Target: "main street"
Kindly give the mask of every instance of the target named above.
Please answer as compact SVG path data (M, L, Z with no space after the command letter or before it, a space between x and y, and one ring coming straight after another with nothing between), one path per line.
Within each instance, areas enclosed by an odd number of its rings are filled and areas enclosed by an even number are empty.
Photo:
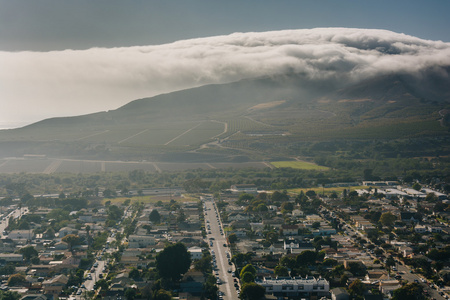
M224 294L223 298L233 300L238 298L237 292L234 286L234 279L231 272L234 271L234 266L230 265L229 261L231 258L231 253L227 258L228 247L226 247L227 243L220 220L220 216L214 202L210 201L205 202L205 224L207 233L208 242L212 251L211 252L215 254L215 259L217 267L215 273L219 280L218 282L219 290Z

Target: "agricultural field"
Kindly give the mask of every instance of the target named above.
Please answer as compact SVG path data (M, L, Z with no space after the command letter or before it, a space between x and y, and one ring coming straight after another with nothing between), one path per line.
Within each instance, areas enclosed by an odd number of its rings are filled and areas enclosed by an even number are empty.
M308 170L315 170L324 171L329 169L328 167L320 166L316 164L308 162L302 161L274 161L276 162L271 162L269 163L277 168L290 168Z
M0 173L8 174L25 172L26 173L40 173L44 174L61 173L80 173L85 174L103 172L127 172L139 169L148 172L181 171L193 169L202 169L206 170L211 169L242 168L265 168L270 166L262 162L224 163L211 163L193 162L189 163L177 162L159 162L137 161L111 161L89 160L61 159L45 158L41 159L35 158L29 158L25 159L8 159L0 160Z
M0 160L0 173L19 173L23 172L34 173L43 173L48 166L49 166L51 162L47 160L35 159L10 159L6 160Z

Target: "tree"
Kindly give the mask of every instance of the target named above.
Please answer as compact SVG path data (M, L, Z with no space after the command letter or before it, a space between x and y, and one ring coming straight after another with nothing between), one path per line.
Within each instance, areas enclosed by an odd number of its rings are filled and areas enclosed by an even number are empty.
M395 261L392 257L388 257L385 262L385 265L388 271L390 271L390 270L393 265L394 267L396 263Z
M276 266L274 270L274 274L280 277L285 277L289 276L289 272L287 268L288 267L277 265L279 266Z
M270 231L266 234L266 241L272 244L276 243L278 240L279 235L278 234L276 231L272 230Z
M8 280L7 283L8 286L15 286L20 285L26 282L26 279L24 275L17 273L18 274L11 275Z
M418 182L415 182L412 187L414 189L418 191L419 191L423 188L422 187Z
M211 256L209 255L205 255L207 256L203 256L201 259L194 261L194 267L195 269L204 273L206 273L210 272L211 268Z
M240 277L242 278L243 274L248 272L252 274L254 276L256 276L256 272L257 272L255 268L250 264L248 264L244 267L243 267L240 273Z
M155 224L159 224L160 222L161 217L159 213L156 209L153 209L150 214L149 216L149 220L153 223Z
M38 257L38 253L33 246L26 246L28 247L24 247L18 250L18 253L23 255L23 258L27 261L31 260L34 257Z
M380 221L383 226L392 227L396 219L396 216L389 212L385 212L387 213L383 213L380 218Z
M347 268L347 270L356 276L363 276L367 273L366 270L365 266L360 262L349 262Z
M392 300L422 300L426 299L424 295L423 294L423 287L416 283L410 283L398 289L394 290Z
M62 238L62 241L67 243L69 246L69 250L72 251L73 247L80 244L81 242L81 240L79 236L74 234L68 234Z
M90 230L91 228L88 224L85 228L87 236L88 249L89 249L90 243L89 244L90 236Z
M292 212L292 211L294 208L294 204L291 202L283 202L281 206L281 210L283 211Z
M310 197L308 198L313 198L317 196L315 191L311 190L309 190L306 192L306 196Z
M297 255L296 258L297 266L302 266L311 265L315 264L315 259L316 261L317 254L315 251L307 250L306 250Z
M141 277L141 275L138 269L134 268L132 268L129 273L128 277L134 280L135 280Z
M283 256L280 261L280 265L291 269L295 268L296 264L296 260L294 258L287 256Z
M229 235L228 238L228 242L231 244L233 244L237 242L238 240L238 238L236 234L234 233L233 233Z
M363 296L366 289L365 285L358 279L356 279L349 285L348 289L350 293L353 297L355 299L362 299Z
M264 287L253 282L249 283L246 283L242 286L240 295L241 299L256 300L258 300L262 298L265 294L265 289Z
M154 296L154 300L171 300L172 298L172 297L171 293L163 289L159 289L159 290L155 292Z
M204 285L204 296L208 299L216 299L217 295L218 288L216 284L216 278L212 275L210 274L207 279Z
M185 245L181 243L176 243L176 244L168 246L156 256L156 268L158 272L162 278L170 279L175 282L180 280L182 274L186 273L189 269L191 262L191 257Z
M16 292L6 291L0 291L0 299L5 300L18 300L22 297L21 296L20 294Z
M136 296L137 293L135 289L131 288L128 288L125 292L125 296L127 300L133 300Z
M102 279L98 280L95 284L95 287L96 289L101 288L103 292L107 291L109 287L109 285L107 281L105 280L107 279Z
M241 282L246 283L254 282L255 278L255 276L250 272L246 272L244 273L240 276L240 278Z

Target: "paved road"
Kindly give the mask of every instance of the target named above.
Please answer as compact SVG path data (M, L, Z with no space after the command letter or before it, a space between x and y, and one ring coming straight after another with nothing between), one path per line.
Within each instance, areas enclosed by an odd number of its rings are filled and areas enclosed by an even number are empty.
M226 236L221 234L221 227L220 216L216 210L215 202L207 201L205 203L206 208L205 213L205 221L206 223L208 243L211 241L213 246L211 248L215 254L218 274L217 273L221 283L218 285L220 291L224 293L224 299L231 299L229 300L239 299L234 285L234 279L228 270L234 271L234 266L229 265L229 258L227 257L228 247L224 247L224 243L226 246ZM208 230L208 225L210 226Z
M13 217L15 220L23 215L26 215L28 212L28 208L26 207L21 207L23 208L18 208L10 212L5 218L0 221L0 236L3 236L3 232L8 226L9 221L10 217Z

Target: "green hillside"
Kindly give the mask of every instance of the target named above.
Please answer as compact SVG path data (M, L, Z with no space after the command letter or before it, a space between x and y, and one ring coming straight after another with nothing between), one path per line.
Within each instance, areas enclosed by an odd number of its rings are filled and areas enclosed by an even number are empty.
M171 161L229 161L282 160L305 153L313 154L308 150L314 143L338 140L386 140L449 137L446 114L449 110L449 87L432 76L432 80L411 78L406 75L390 75L338 87L317 84L309 81L296 73L281 76L253 79L226 84L205 86L133 101L115 110L74 117L48 119L22 128L0 131L0 156L21 156L25 154L42 154L52 157L65 157L93 159L129 159ZM425 87L433 88L428 98ZM443 154L448 150L444 142Z

